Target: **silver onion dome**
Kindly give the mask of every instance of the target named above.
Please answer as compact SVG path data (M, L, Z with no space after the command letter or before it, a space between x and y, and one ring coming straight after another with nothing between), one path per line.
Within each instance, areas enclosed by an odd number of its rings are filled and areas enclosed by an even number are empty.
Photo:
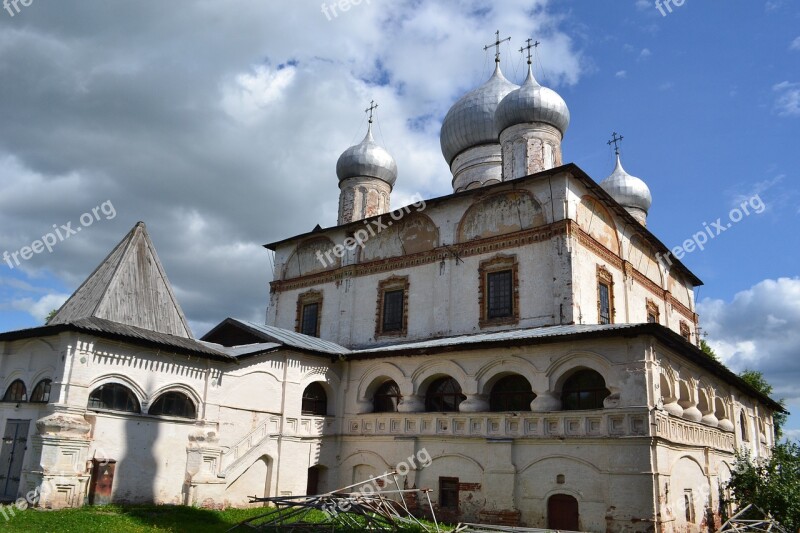
M530 64L528 76L520 88L509 93L499 104L495 116L496 135L513 125L538 122L547 123L557 128L563 136L569 126L570 114L567 105L558 93L546 87L541 86L535 79Z
M446 115L442 124L440 138L441 150L448 164L452 164L456 156L465 150L476 146L493 143L499 144L498 136L494 126L495 111L500 101L509 93L519 87L503 76L499 64L497 62L494 73L484 84L463 96L452 106Z
M359 144L352 146L343 152L337 161L336 170L339 181L354 177L371 177L379 179L393 186L397 178L397 166L393 157L382 147L375 143L372 133L372 125L370 121L366 136Z
M627 173L622 166L619 154L617 154L616 166L612 174L600 183L600 186L614 198L622 207L639 209L647 213L652 203L652 197L649 188L643 180Z

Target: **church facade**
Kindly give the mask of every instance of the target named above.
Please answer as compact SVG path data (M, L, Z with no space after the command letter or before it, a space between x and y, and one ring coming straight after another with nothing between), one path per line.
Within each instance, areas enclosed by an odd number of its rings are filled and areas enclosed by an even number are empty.
M453 194L390 210L390 197L399 173L393 157L371 137L372 117L364 141L344 151L336 166L340 190L339 223L267 245L276 255L266 325L228 318L200 339L193 337L143 223L139 222L45 326L0 334L0 423L4 432L0 497L11 500L31 498L46 508L112 501L219 506L248 506L249 497L323 493L379 476L414 458L425 458L401 472L406 487L429 488L439 520L491 523L583 531L700 531L711 528L723 511L721 487L729 479L736 450L748 448L755 457L767 456L775 443L772 416L781 406L699 351L693 288L701 283L645 226L652 198L645 182L625 172L619 159L613 173L599 184L573 164L563 164L561 143L569 124L569 110L560 95L536 82L532 69L520 87L505 79L498 63L492 78L454 104L442 123L441 149L452 171Z

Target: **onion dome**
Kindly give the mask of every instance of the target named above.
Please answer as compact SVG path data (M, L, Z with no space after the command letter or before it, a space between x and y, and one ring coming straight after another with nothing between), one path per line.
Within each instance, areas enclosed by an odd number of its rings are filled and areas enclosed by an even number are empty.
M649 188L643 180L627 173L622 166L619 154L617 154L616 166L612 174L600 183L600 186L607 192L621 205L626 208L641 210L646 215L652 203L652 197Z
M533 123L548 123L558 129L563 137L569 125L570 115L567 105L558 93L539 84L534 77L530 63L528 75L521 87L505 96L497 107L495 118L496 134L500 133L509 127L520 124Z
M394 159L387 150L375 143L372 133L372 124L370 120L367 134L360 144L352 146L343 152L337 161L336 170L340 182L346 179L356 177L370 177L379 179L393 186L397 178L397 166Z
M484 84L463 96L452 106L446 115L442 124L440 138L441 150L449 166L458 154L470 148L487 144L499 144L498 136L494 126L495 112L500 101L509 93L519 87L503 76L499 64L497 62L493 75Z

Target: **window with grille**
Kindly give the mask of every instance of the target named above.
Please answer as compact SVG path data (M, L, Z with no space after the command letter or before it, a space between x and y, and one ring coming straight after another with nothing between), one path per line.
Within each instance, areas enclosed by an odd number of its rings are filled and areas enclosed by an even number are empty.
M487 283L488 287L487 294L487 315L489 319L512 317L513 313L513 297L512 270L487 273Z
M313 336L318 336L319 303L309 303L302 306L301 330L300 332L306 335Z
M600 374L593 370L581 370L572 375L564 384L562 391L562 408L565 410L578 410L601 409L604 407L603 400L610 395L610 391L606 387L604 379Z
M196 419L196 408L194 403L186 394L176 391L171 391L163 394L149 407L148 414L157 415L171 416L192 419Z
M462 394L460 385L455 379L447 377L438 379L429 385L426 395L426 412L458 412L460 403L466 399L466 395Z
M376 391L373 398L373 412L379 413L384 412L397 412L397 407L402 397L399 387L395 381L389 380L382 384Z
M600 310L599 319L600 324L611 324L610 292L610 288L608 284L603 282L598 283L599 305Z
M307 386L303 393L301 410L303 415L326 416L328 407L327 404L327 395L324 389L320 383L315 382Z
M139 401L130 389L118 383L108 383L97 388L89 395L88 408L93 409L104 409L136 413L141 413Z
M27 401L27 391L24 382L21 380L16 380L10 384L5 393L3 399L4 402L23 402Z
M50 396L51 387L51 383L52 383L50 379L43 379L36 385L32 393L30 401L34 403L45 403L49 402Z
M383 296L383 319L382 330L384 333L402 331L403 327L403 322L404 296L405 290L398 290L386 291Z
M518 375L502 377L491 389L490 398L490 411L495 412L518 411L531 411L530 405L536 396L532 391L531 385L525 377Z

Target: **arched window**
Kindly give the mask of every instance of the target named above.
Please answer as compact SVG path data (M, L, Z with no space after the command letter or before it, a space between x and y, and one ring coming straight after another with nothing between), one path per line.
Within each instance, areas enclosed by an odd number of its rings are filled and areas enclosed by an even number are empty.
M18 379L11 383L5 393L3 399L4 402L23 402L27 401L27 391L25 385L23 381Z
M140 413L141 411L138 400L132 391L123 385L116 383L107 383L97 388L89 395L88 408L93 409L104 409L135 413Z
M466 399L466 396L462 394L460 385L455 379L447 377L438 379L429 385L426 395L426 412L458 412L460 403Z
M396 382L392 380L388 380L381 385L374 394L373 400L374 412L378 413L383 412L397 412L397 407L402 397L399 387Z
M153 415L161 415L170 416L193 419L196 419L196 408L194 403L186 394L176 391L170 391L159 396L153 404L148 408L148 414Z
M301 410L303 415L327 416L327 395L322 385L318 382L314 382L307 386L303 393Z
M530 411L530 404L536 396L532 391L531 385L527 379L520 375L511 375L502 378L492 387L490 395L490 410L494 412L517 411Z
M33 390L30 401L36 403L45 403L49 402L50 397L51 385L52 381L49 379L41 379L38 383Z
M562 408L565 410L579 410L600 409L604 408L603 401L611 392L606 388L604 379L600 374L593 370L580 370L572 375L564 384L562 391Z
M746 415L743 409L740 414L740 418L741 436L743 442L748 442L750 441Z

